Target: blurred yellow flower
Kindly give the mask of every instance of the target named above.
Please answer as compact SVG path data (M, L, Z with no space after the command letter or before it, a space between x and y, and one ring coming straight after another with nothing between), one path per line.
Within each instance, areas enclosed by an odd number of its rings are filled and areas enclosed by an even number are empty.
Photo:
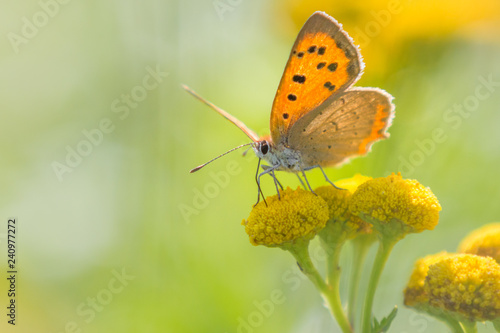
M428 271L424 286L424 291L428 297L430 306L448 311L461 316L471 321L480 321L493 320L500 317L500 266L496 261L491 258L467 254L456 254L430 265Z
M342 189L346 189L347 190L352 194L356 191L359 186L369 180L373 179L372 177L364 176L358 173L353 176L354 177L342 179L335 182L336 186Z
M500 0L463 0L459 1L447 0L421 0L417 1L405 0L378 0L356 1L324 0L282 0L275 3L276 11L282 19L276 22L281 26L290 27L290 35L293 36L313 12L319 10L324 11L338 20L362 51L363 56L371 72L384 72L390 65L394 66L394 54L405 48L411 41L444 39L458 36L463 38L499 41L499 34L495 33L500 29ZM386 56L389 49L391 53L391 57Z
M451 255L446 252L441 252L436 254L427 256L416 261L413 271L411 275L408 283L404 291L404 303L406 306L419 308L419 306L425 306L428 302L428 297L424 291L424 285L426 277L428 272L429 266Z
M486 256L491 257L500 263L500 223L491 223L480 228L472 232L466 237L463 239L458 248L458 252L464 253L475 254L481 256Z
M242 224L245 226L245 230L250 238L250 242L254 245L265 245L271 247L278 246L292 242L298 239L305 240L311 240L325 225L329 215L328 210L328 206L322 198L308 191L300 189L294 190L288 188L280 193L281 199L276 195L266 198L267 202L267 207L264 201L254 206L247 220L243 220Z
M415 180L411 180L403 179L400 174L397 175L393 174L387 177L370 180L359 186L350 201L349 209L352 214L356 215L373 224L375 229L382 234L389 233L395 236L398 234L402 237L407 233L417 233L427 230L432 230L438 223L441 207L437 199L430 189L425 187Z

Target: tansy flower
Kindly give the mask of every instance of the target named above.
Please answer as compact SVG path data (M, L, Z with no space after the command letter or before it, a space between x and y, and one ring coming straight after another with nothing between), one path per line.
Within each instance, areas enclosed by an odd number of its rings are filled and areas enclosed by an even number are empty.
M428 297L428 301L430 306L444 310L473 322L478 321L494 320L500 318L500 266L496 261L491 258L467 254L457 254L441 260L429 266L426 280L424 286L424 291Z
M464 253L475 254L481 256L486 256L491 257L500 263L500 223L491 223L480 228L472 232L465 238L463 240L459 246L458 252Z
M277 195L266 198L267 204L262 202L254 206L247 220L243 220L243 224L252 244L257 245L264 245L270 247L278 247L289 252L295 259L302 273L306 275L322 294L343 332L352 332L349 321L343 311L338 292L326 284L311 260L308 249L309 242L325 225L329 217L329 211L327 203L319 196L311 192L300 189L294 190L288 188L284 191L280 191L280 197Z
M446 252L440 252L440 253L432 255L427 256L416 261L414 268L404 292L404 303L406 306L419 308L427 305L428 301L428 297L424 291L424 285L430 265L434 264L439 261L450 256L450 254Z
M429 189L423 186L415 180L405 180L399 175L393 174L387 177L369 180L359 186L350 199L349 210L352 214L360 217L371 224L376 231L380 241L379 246L372 269L364 306L362 324L362 332L369 332L372 322L372 306L376 288L387 259L394 245L408 233L417 233L426 230L431 230L437 225L441 208L437 199Z
M357 187L371 178L357 174L353 177L335 182L336 188L330 185L323 186L315 189L315 193L324 199L328 205L329 209L329 220L327 223L327 228L323 229L323 233L327 232L327 229L334 233L336 236L347 239L353 238L358 233L371 233L371 225L362 220L357 216L351 214L348 209L350 199Z
M293 242L299 239L308 241L314 237L318 231L322 229L328 219L328 207L325 201L319 196L315 195L311 192L300 189L294 190L288 188L280 193L280 199L277 195L266 198L267 206L265 202L258 203L252 210L247 220L243 220L242 224L245 226L245 230L250 238L250 242L254 245L265 245L271 247L278 246Z
M330 185L326 185L315 189L315 193L324 199L328 206L329 212L329 220L346 220L349 218L350 214L348 210L348 201L351 196L351 192L340 189L338 189Z
M403 179L400 174L397 175L393 174L387 177L370 180L359 186L350 201L349 209L352 214L357 215L373 225L382 234L386 234L390 237L402 238L406 233L417 233L427 230L432 230L438 223L441 207L437 199L430 189L425 187L415 180L411 180Z

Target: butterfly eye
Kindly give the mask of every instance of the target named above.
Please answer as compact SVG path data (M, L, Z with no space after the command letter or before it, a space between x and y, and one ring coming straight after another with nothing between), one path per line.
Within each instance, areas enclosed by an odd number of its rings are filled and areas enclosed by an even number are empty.
M260 146L260 152L264 155L268 154L269 148L267 141L263 141Z

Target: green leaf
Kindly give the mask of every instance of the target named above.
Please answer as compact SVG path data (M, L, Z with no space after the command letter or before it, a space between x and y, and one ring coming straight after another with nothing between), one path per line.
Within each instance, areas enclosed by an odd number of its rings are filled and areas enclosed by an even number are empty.
M387 332L393 320L396 316L397 312L397 306L394 307L394 308L388 316L384 318L379 322L376 318L373 318L372 330L370 331L373 333L380 333Z

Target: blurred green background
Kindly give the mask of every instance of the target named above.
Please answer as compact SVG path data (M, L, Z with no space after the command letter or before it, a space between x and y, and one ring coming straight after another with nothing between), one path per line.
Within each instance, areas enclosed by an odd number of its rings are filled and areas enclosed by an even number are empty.
M184 82L261 134L267 134L272 101L292 44L302 24L315 10L324 10L338 20L361 47L367 68L357 85L382 87L395 97L396 111L390 139L376 144L369 155L337 169L326 170L332 180L360 173L378 178L398 171L432 188L444 208L437 229L405 238L396 248L389 261L375 299L375 315L385 316L396 303L401 308L390 332L444 332L445 325L403 307L402 292L416 258L443 250L454 251L462 236L484 224L500 220L499 166L500 162L500 2L496 0L434 1L430 0L310 1L219 0L177 1L28 1L1 1L0 92L1 183L0 270L0 332L325 332L338 330L311 284L300 279L291 256L280 250L251 246L240 222L247 217L258 195L254 177L257 161L253 154L232 153L196 174L188 174L189 169L247 140L244 134L182 90ZM7 282L6 226L8 217L18 218L18 315L16 328L6 324ZM284 301L266 309L261 308L274 290L282 291ZM294 188L299 184L294 175L282 174L278 179ZM325 184L318 170L308 173L314 187ZM262 185L267 196L275 193L270 177ZM343 268L347 273L351 260L348 247L344 253ZM494 332L490 326L480 326L480 332Z

